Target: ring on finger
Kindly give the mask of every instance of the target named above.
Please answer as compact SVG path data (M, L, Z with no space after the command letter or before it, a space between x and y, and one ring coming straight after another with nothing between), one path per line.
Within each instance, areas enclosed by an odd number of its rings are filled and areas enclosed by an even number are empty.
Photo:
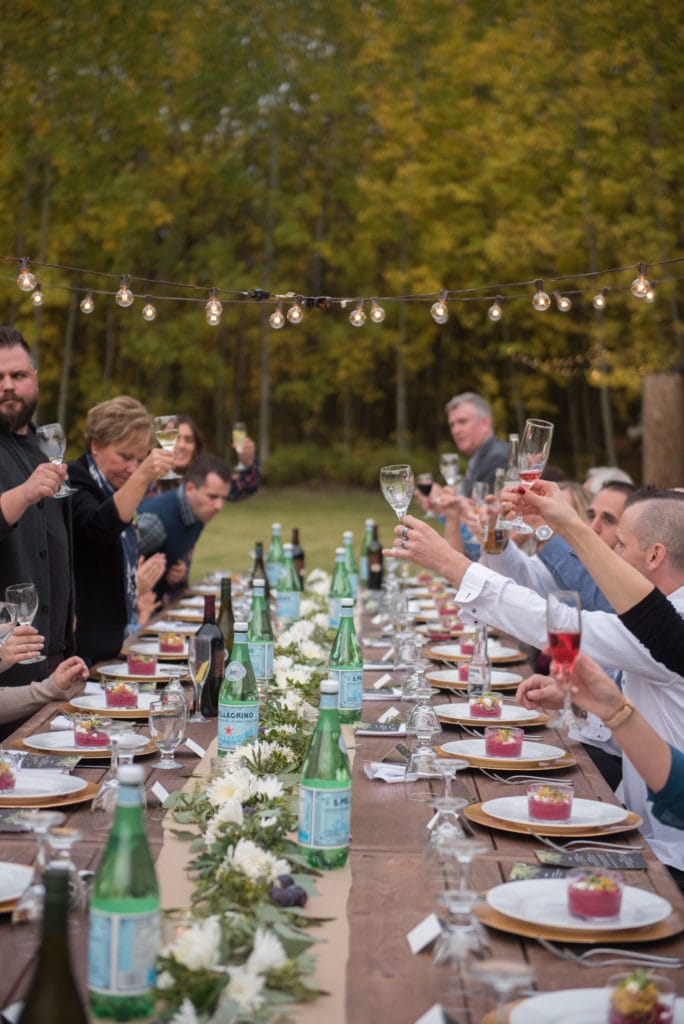
M403 527L402 532L402 541L405 542L408 540L408 529L407 527Z

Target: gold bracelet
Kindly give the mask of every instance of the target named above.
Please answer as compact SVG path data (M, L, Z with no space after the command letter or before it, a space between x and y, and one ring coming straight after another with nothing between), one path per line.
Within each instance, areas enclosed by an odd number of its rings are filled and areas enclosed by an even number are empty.
M630 700L626 699L624 704L608 719L604 721L604 725L610 729L613 730L623 724L632 714L634 710L634 706Z

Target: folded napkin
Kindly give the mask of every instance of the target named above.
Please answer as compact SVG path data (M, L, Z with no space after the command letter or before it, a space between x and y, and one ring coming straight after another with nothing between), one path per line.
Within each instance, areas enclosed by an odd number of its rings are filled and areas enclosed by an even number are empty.
M392 642L391 639L383 639L369 638L367 639L363 639L362 642L365 646L369 647L378 648L386 648L390 646Z
M393 699L400 698L402 694L402 689L399 687L389 687L371 691L364 691L363 696L363 701L385 701Z
M366 762L364 765L364 772L369 779L374 780L379 780L391 783L398 783L414 781L418 778L416 774L407 775L404 766L383 762Z
M73 724L70 719L63 715L58 715L51 721L50 726L51 730L57 730L61 731L73 729Z
M98 695L102 693L103 689L101 683L90 680L86 682L85 691L84 690L85 695Z
M410 668L410 665L401 664L397 666L388 666L387 661L364 661L363 666L363 671L386 671L390 667L394 670L404 671Z

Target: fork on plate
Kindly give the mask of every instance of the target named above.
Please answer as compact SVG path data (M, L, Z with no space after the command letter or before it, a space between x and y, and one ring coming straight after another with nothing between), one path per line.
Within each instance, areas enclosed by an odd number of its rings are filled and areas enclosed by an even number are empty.
M624 964L648 966L660 969L680 969L684 966L684 962L681 957L659 954L645 953L617 947L592 947L577 954L566 946L559 946L539 936L535 936L537 942L548 952L560 959L570 961L586 967L601 967L613 965Z

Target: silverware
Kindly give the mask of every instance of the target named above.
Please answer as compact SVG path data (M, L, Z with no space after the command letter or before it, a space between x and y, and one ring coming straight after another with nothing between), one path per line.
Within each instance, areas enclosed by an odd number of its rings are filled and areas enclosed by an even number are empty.
M559 852L564 852L570 849L575 849L575 852L580 852L584 850L605 850L631 852L636 852L644 849L643 845L635 845L588 839L579 839L571 840L566 843L560 844L555 842L548 837L532 833L533 837L538 841L547 846Z
M559 778L550 778L537 775L530 775L522 774L504 777L495 772L480 767L478 770L483 774L494 781L507 785L520 785L531 781L538 782L547 783L551 785L558 784Z
M616 947L593 947L578 954L565 946L559 946L539 936L535 936L537 942L547 951L560 959L576 963L581 966L594 967L600 967L621 964L639 965L656 967L664 969L681 969L684 965L682 958L674 956L645 953Z

